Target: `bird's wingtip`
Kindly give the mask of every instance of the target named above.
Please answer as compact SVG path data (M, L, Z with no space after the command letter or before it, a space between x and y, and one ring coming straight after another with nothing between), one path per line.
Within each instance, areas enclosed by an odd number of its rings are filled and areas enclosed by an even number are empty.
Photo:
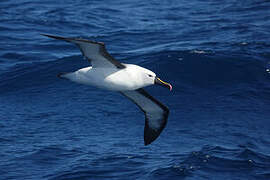
M152 143L150 142L144 141L144 145L146 146Z
M40 35L45 36L51 38L52 38L60 40L70 41L69 38L60 37L60 36L51 35L43 33L40 33Z
M44 33L40 33L40 35L48 37L50 37L50 35Z

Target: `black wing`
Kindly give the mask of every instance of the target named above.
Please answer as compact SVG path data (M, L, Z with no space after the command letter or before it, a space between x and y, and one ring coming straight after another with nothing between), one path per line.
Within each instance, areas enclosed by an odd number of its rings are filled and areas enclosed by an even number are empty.
M62 40L76 44L80 49L82 53L91 63L94 69L95 68L110 68L115 67L120 69L125 68L125 65L124 65L113 58L107 51L104 43L81 39L75 38L68 38L50 35L45 34L41 34L43 35L52 38L60 40Z
M164 105L150 95L143 89L142 88L134 91L122 91L121 93L132 101L144 112L145 116L144 141L145 145L147 145L153 142L160 134L165 127L166 125L169 113L169 109Z

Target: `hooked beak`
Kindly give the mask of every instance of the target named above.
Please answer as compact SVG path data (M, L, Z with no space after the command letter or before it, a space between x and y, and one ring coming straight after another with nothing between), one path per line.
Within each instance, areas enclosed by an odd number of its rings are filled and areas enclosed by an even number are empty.
M163 81L157 77L156 76L154 83L155 81L155 84L161 85L166 87L169 88L170 92L172 89L172 88L171 84L168 83Z

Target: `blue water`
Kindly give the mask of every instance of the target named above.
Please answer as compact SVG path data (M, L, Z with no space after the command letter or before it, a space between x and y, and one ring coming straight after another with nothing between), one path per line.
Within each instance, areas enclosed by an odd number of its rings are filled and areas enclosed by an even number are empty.
M113 1L92 1L6 0L1 0L0 5L0 162L0 179L61 180L115 179L119 180L130 179L146 179L150 180L181 179L195 180L202 179L270 179L270 72L270 2L266 0L239 0L221 1L207 0L159 1L155 0ZM39 33L45 33L70 37L80 37L105 42L110 53L121 62L138 64L154 71L162 79L169 82L174 86L172 92L160 87L150 87L145 89L171 109L167 125L158 139L149 146L144 146L143 138L144 118L143 114L135 105L119 94L72 83L55 77L60 72L67 72L88 66L88 62L82 58L77 47L67 43L43 37Z

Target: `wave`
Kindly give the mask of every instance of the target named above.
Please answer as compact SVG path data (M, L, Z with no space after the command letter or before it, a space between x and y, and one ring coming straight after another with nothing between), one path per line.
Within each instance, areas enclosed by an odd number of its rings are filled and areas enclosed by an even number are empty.
M94 152L83 152L75 150L68 150L62 147L52 147L43 148L20 158L19 162L21 161L32 160L30 162L35 165L49 165L55 167L55 170L46 172L43 178L52 180L69 179L110 178L111 179L135 179L139 178L150 179L180 179L190 177L200 178L205 177L207 180L210 176L215 178L222 177L234 177L250 179L250 178L259 179L269 178L270 170L270 156L265 154L260 153L255 150L247 148L231 148L219 146L206 146L198 151L190 152L178 155L169 153L163 154L163 158L156 159L156 155L143 154L145 155L113 153L107 154L90 154Z
M69 169L67 169L63 172L55 173L57 174L52 174L47 176L50 180L73 179L87 179L92 178L96 179L100 178L111 179L119 178L120 177L124 179L134 179L138 177L143 175L146 171L142 168L146 163L141 159L139 159L144 157L134 157L127 154L123 154L117 155L113 153L109 155L101 155L103 156L96 155L96 157L92 157L90 162L89 160L87 164L85 164L82 159L77 160L82 162L78 162Z
M33 88L37 89L43 86L47 86L56 82L58 82L57 74L61 72L67 72L76 70L82 66L86 66L86 63L83 63L83 61L78 60L80 56L71 56L65 58L54 60L56 61L40 62L35 62L20 64L15 65L7 71L1 74L0 81L0 92L4 93L5 92L11 92L20 90L28 88Z
M210 51L196 50L191 51L167 51L152 53L129 55L129 60L123 62L138 64L146 67L152 70L161 77L169 81L177 87L188 86L209 89L214 88L227 89L232 87L239 88L239 86L247 86L246 92L253 94L255 89L260 86L261 91L263 88L265 94L270 88L270 75L266 69L267 64L263 61L251 59L247 59L240 57L232 57L216 54ZM57 80L56 75L60 72L69 72L89 65L87 61L82 59L82 57L78 55L79 56L70 56L46 62L34 62L18 64L2 73L0 79L0 92L8 92L29 87L36 87L53 83ZM5 56L11 57L16 56L16 54L9 53Z
M270 170L270 156L262 154L253 150L247 148L243 149L239 148L235 149L227 148L219 146L205 146L201 150L194 152L188 153L184 158L180 159L173 159L174 162L164 167L153 170L150 175L153 178L164 177L160 179L179 177L184 178L188 176L197 177L209 177L209 173L213 177L226 177L227 174L229 177L234 176L240 178L253 178L258 179L265 178L269 178Z

